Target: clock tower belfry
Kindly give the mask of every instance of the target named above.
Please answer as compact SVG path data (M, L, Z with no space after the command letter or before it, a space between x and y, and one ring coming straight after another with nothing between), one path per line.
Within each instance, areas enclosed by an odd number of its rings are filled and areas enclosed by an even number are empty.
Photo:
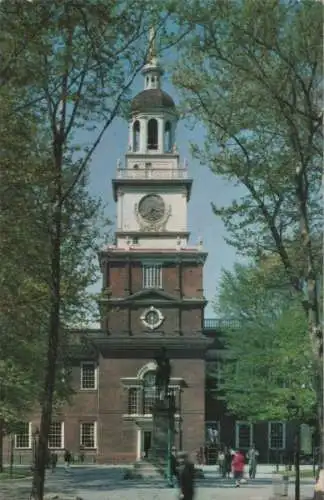
M143 69L144 89L132 99L129 121L129 143L124 162L118 161L116 175L112 182L114 198L117 208L115 243L102 249L99 258L103 275L102 294L100 299L101 333L95 340L102 355L99 370L99 385L102 376L101 402L102 410L102 432L107 442L115 442L116 449L122 450L134 459L140 458L148 445L152 424L151 406L148 389L146 402L146 384L154 379L155 360L158 350L164 347L171 362L172 372L170 384L175 392L178 406L176 445L190 451L198 449L204 441L205 397L205 352L209 343L203 335L203 318L206 301L203 294L203 268L207 255L203 250L201 242L194 246L190 246L187 222L187 205L190 200L192 181L189 177L186 162L181 163L176 144L176 129L179 116L173 99L162 89L161 80L163 71L156 54L154 36L151 36L149 56ZM112 400L114 405L114 412L109 421L104 417ZM116 429L122 429L126 439L117 437ZM103 460L109 451L103 451Z
M144 90L134 97L131 106L131 115L129 121L129 143L124 165L119 162L117 168L117 175L113 182L115 200L117 204L117 228L116 235L118 248L135 247L139 249L146 248L181 248L187 245L189 234L187 228L187 203L190 197L192 180L188 178L187 164L181 164L175 141L178 116L174 101L161 87L162 68L157 59L153 40L148 60L142 71L144 79Z

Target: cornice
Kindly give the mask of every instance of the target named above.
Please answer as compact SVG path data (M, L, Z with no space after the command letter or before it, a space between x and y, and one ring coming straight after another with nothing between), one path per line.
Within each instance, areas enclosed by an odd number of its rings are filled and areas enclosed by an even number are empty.
M120 354L125 357L125 356L134 354L138 355L139 350L142 357L148 356L150 359L156 350L160 349L162 345L165 346L170 357L186 357L199 358L204 357L211 341L203 337L186 337L182 336L176 337L154 337L154 332L147 335L135 337L135 336L116 337L112 336L108 337L100 336L91 340L102 354Z
M181 156L179 152L163 152L165 153L158 152L152 153L151 151L150 155L150 159L177 159ZM125 155L126 158L131 158L148 161L148 154L143 152L127 152Z
M209 253L202 251L188 248L188 249L173 250L167 249L143 249L133 248L125 249L113 247L109 248L101 249L98 253L99 262L107 261L120 262L126 261L137 262L141 262L146 259L152 260L157 259L163 262L192 262L202 264L204 264Z
M188 299L182 298L177 298L172 300L160 298L132 298L131 295L123 298L107 297L102 297L98 298L98 303L103 304L110 304L114 306L121 307L129 308L130 305L146 306L147 305L156 305L172 307L177 307L181 306L185 307L190 306L196 306L205 307L208 302L205 298L192 298Z
M115 178L112 179L113 195L115 203L118 199L117 192L118 187L123 186L184 186L186 189L187 197L187 201L191 200L190 199L193 179L184 178L175 179L177 178L165 179L156 179L152 178L148 179L142 178L144 179L132 179Z
M121 236L138 237L160 238L161 237L176 237L189 238L191 232L187 231L156 231L158 232L140 230L132 231L117 230L114 235L121 237Z

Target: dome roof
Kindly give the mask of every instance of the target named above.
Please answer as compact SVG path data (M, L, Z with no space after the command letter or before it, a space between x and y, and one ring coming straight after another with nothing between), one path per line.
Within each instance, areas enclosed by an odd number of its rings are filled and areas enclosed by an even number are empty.
M136 95L132 101L131 106L132 112L139 112L148 110L164 108L175 109L175 104L170 95L160 89L148 89L143 91Z

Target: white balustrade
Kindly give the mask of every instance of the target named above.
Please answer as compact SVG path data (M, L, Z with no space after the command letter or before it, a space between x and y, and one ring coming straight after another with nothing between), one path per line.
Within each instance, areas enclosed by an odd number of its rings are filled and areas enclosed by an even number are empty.
M120 179L184 179L188 177L188 173L187 169L180 168L160 169L153 168L147 169L143 168L133 169L135 168L129 169L117 168L117 178Z

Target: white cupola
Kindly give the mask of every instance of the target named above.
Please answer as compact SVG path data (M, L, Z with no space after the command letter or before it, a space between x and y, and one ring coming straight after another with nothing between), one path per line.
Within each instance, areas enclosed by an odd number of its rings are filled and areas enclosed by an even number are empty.
M174 101L169 95L161 89L161 78L163 74L163 70L158 61L155 42L156 38L155 32L152 28L150 32L149 49L147 62L142 71L144 78L144 90L135 96L131 105L131 117L129 125L129 152L143 154L165 154L174 152L175 140L175 133L178 117Z

